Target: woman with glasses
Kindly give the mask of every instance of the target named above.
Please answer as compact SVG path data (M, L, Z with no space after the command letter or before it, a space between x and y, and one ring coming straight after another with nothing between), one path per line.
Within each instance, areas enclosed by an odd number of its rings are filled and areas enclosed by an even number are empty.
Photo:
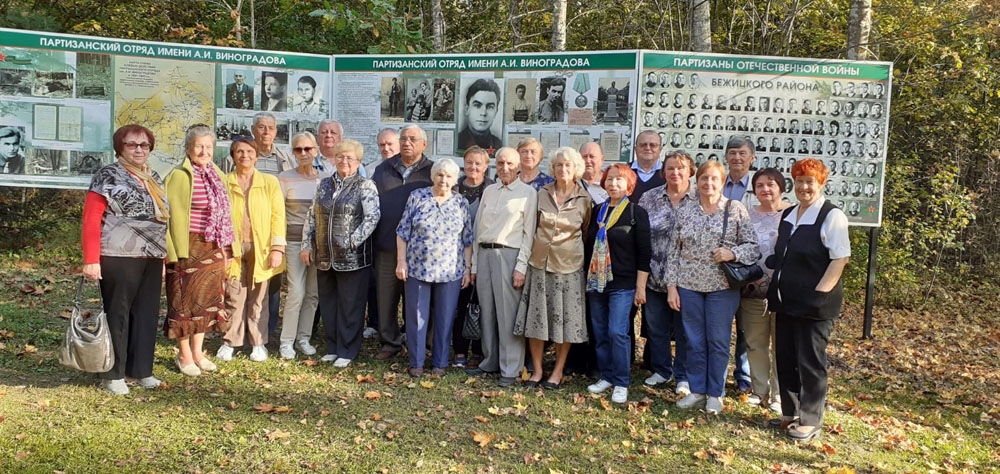
M99 374L103 388L116 395L129 393L125 377L136 379L142 388L153 389L161 384L152 374L162 278L163 259L166 255L166 235L169 210L162 180L147 162L155 142L152 131L135 124L121 127L113 136L113 145L118 161L103 167L94 174L86 198L83 213L82 243L84 258L83 274L86 278L99 281L114 354L114 366L107 372Z
M233 246L234 260L229 262L227 271L226 308L229 315L229 327L223 336L223 344L216 355L222 360L231 360L234 349L248 343L252 346L250 360L256 362L266 361L269 311L267 300L269 279L284 271L285 235L285 205L277 177L256 170L257 152L251 142L240 140L231 143L230 154L236 169L225 177L232 209L232 221L238 244Z
M332 150L337 173L321 179L306 219L300 258L303 266L315 265L317 272L317 287L323 290L319 292L319 306L326 335L326 354L320 359L341 369L350 365L360 352L371 267L374 260L373 244L371 237L381 216L378 193L374 182L361 176L358 172L364 151L362 145L355 140L345 139Z
M184 143L186 154L184 161L170 172L165 179L166 194L172 210L167 227L167 249L166 288L168 307L165 331L169 338L178 340L180 351L175 361L181 373L188 376L198 376L204 371L216 370L215 364L205 357L202 350L205 332L212 330L223 331L228 328L228 318L224 303L224 288L228 259L232 257L232 246L236 238L232 224L230 203L222 171L212 162L215 143L213 130L205 124L195 124L187 130Z
M295 345L303 355L312 356L317 352L310 342L318 301L317 272L315 264L304 263L298 254L308 246L304 230L308 213L320 181L331 173L319 170L315 165L317 146L315 137L309 132L300 132L292 137L292 150L298 164L296 168L282 172L278 176L285 202L286 220L286 255L286 271L287 287L279 349L279 355L284 359L295 359Z

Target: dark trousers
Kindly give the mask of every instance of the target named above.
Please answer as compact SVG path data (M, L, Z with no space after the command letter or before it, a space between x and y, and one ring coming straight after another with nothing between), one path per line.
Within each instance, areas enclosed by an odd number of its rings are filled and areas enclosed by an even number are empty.
M820 426L822 422L828 382L827 374L828 364L826 349L834 324L834 320L815 320L784 316L779 313L775 326L775 347L776 365L783 416L798 416L802 426Z
M565 372L588 376L592 373L599 371L595 341L594 330L592 320L590 299L584 296L585 310L585 319L588 336L587 342L572 344L567 355L566 366ZM530 353L526 353L525 363L530 365Z
M379 317L377 301L376 279L374 270L369 273L369 282L367 298L367 327L373 328L378 330L379 326L378 321Z
M276 333L280 310L280 293L282 281L282 274L278 273L268 280L267 297L267 301L269 313L268 326L268 333Z
M741 324L738 317L736 320L736 336L734 358L734 367L733 376L739 390L748 390L751 386L750 368L747 349L746 338Z
M687 375L685 371L686 347L686 341L680 312L669 307L667 293L647 289L647 302L644 306L643 313L643 320L646 331L646 343L644 347L643 362L649 365L650 370L669 380L672 376L678 381L687 381ZM676 341L676 356L672 355L671 346L671 340Z
M367 294L371 266L359 270L342 272L333 270L317 271L318 292L326 344L326 354L336 355L340 358L353 360L357 358L361 348L364 323L366 299L358 296Z
M141 378L151 376L153 364L162 285L163 259L152 258L109 257L102 256L100 260L102 277L100 287L115 359L113 369L97 376L102 379L114 380L126 377Z
M398 306L403 295L403 282L395 276L396 260L396 255L394 251L380 251L376 253L375 264L375 274L378 305L378 329L383 351L399 352L402 348L402 340L399 322Z
M461 354L469 354L470 351L477 355L482 356L481 344L479 340L468 340L462 334L463 329L470 304L474 303L478 305L478 299L474 285L470 285L459 292L458 300L452 333L452 347L456 355Z

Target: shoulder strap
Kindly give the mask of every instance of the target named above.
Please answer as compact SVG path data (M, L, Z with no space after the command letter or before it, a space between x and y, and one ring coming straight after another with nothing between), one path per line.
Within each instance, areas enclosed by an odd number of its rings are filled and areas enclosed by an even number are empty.
M722 247L724 246L724 241L727 230L728 224L728 219L730 210L730 206L733 200L728 199L725 206L724 210L723 223L723 228L719 246Z

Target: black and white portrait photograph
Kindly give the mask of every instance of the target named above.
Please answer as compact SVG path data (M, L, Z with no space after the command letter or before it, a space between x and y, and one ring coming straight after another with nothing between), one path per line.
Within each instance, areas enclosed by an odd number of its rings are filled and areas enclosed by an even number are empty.
M260 110L264 111L279 112L283 112L288 109L287 94L287 81L288 77L287 73L272 71L263 71L261 77Z
M539 122L547 123L554 122L561 122L565 121L565 99L566 79L563 77L548 77L540 79L539 85L539 93L538 118Z
M494 78L463 78L461 85L462 89L461 94L459 118L457 125L458 133L456 146L458 150L464 150L475 145L487 150L495 150L501 148L502 121L497 119L501 108L502 100L501 87Z
M222 67L223 80L225 81L225 108L234 109L253 110L255 101L254 86L254 74L252 69L246 68L238 68Z

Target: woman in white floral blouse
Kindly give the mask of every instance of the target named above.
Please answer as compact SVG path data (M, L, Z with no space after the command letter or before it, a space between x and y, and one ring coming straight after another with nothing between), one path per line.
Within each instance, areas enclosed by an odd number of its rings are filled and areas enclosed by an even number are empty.
M745 264L755 263L759 256L757 237L750 222L747 210L740 202L727 200L721 193L726 176L725 167L716 161L710 160L699 167L696 176L698 199L683 201L678 210L677 227L671 236L674 252L667 265L668 303L675 310L680 311L687 341L686 370L691 393L676 403L681 408L690 408L704 401L708 414L718 414L722 409L722 402L733 322L740 298L738 290L730 287L721 266L722 262L735 261ZM728 231L723 237L723 218L728 207Z

